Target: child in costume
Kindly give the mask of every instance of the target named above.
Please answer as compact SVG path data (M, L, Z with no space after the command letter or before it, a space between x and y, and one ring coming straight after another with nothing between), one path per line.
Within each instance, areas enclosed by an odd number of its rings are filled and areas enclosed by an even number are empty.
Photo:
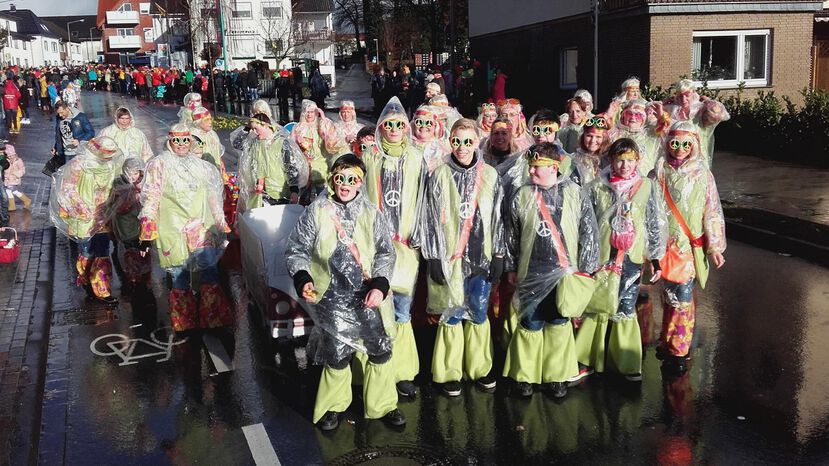
M135 120L130 110L125 107L119 107L115 113L115 120L113 124L106 127L100 131L99 135L109 137L115 140L124 154L125 158L135 157L139 158L145 163L154 156L153 151L145 134L135 126Z
M375 136L377 129L374 125L368 125L361 128L358 132L354 142L352 144L352 152L359 157L362 158L367 154L379 154L379 148L376 143Z
M414 113L411 123L413 141L413 145L421 151L429 172L432 173L437 167L445 162L451 152L444 123L440 118L441 112L438 108L432 106L422 105Z
M668 218L668 245L664 260L662 277L665 281L663 301L664 310L662 331L657 355L663 359L663 367L670 372L681 373L686 370L686 362L693 336L695 313L693 289L696 282L703 289L709 276L709 256L717 269L725 264L723 253L726 248L725 221L713 174L707 167L701 148L699 135L694 124L684 120L673 125L667 134L663 148L665 155L657 169L657 179L664 196ZM670 262L683 265L669 268L665 265Z
M510 339L503 374L516 382L515 393L524 397L532 395L534 384L544 384L557 399L567 395L567 381L578 373L572 324L557 304L560 284L566 275L581 272L591 273L597 268L597 229L592 207L586 194L560 170L564 154L558 146L551 143L542 143L532 147L527 156L529 183L521 187L512 199L508 232L510 255L514 258L516 286L514 306L518 323Z
M696 86L692 80L682 79L675 84L676 91L674 96L664 101L665 111L671 115L672 121L692 121L696 126L699 134L702 154L706 155L706 162L710 169L712 165L715 141L714 140L714 131L719 123L730 119L730 115L723 104L706 96L699 95L696 91Z
M179 122L188 125L192 124L192 114L195 109L202 106L202 95L196 92L186 93L183 99L183 107L178 111Z
M579 363L589 368L586 373L611 371L624 375L629 381L640 381L642 369L642 342L636 311L636 304L640 286L643 261L648 260L651 264L651 283L656 282L662 274L659 262L665 252L667 225L658 184L638 172L639 150L632 140L624 138L613 142L608 151L610 167L603 170L598 178L586 187L598 221L599 260L607 274L596 277L618 277L618 284L611 279L602 284L609 287L612 301L592 300L576 338L576 347Z
M140 158L131 157L124 160L121 174L115 180L109 203L113 239L119 242L118 253L119 262L127 280L124 287L147 283L152 269L151 262L151 256L147 254L150 244L139 240L140 227L139 216L141 209L140 199L144 165Z
M115 304L118 300L111 295L112 262L110 258L109 215L107 207L114 181L118 173L117 169L122 163L122 154L115 141L107 137L103 136L91 139L83 145L83 151L55 174L50 205L50 216L56 228L78 243L79 254L76 264L78 273L77 284L86 287L88 295L108 304Z
M622 138L629 138L636 142L640 152L639 171L644 176L648 176L656 165L661 137L670 125L670 117L664 110L661 102L648 103L641 99L634 99L626 102L622 108L618 125L614 119L614 125L609 135L612 142ZM656 118L652 125L648 121L648 106L652 106ZM607 112L614 114L613 106Z
M574 153L579 146L580 137L584 127L584 123L590 118L587 111L588 107L587 103L579 97L575 97L568 100L565 109L568 116L567 125L562 127L557 136L562 146L567 153Z
M411 323L411 307L418 274L419 256L413 236L418 219L423 188L428 171L421 151L415 143L405 109L397 97L392 97L381 113L375 135L378 149L376 153L364 154L363 158L366 168L365 196L386 216L392 228L393 242L396 255L395 266L391 278L397 337L395 341L392 362L394 363L398 393L409 398L417 394L413 381L419 370L419 361Z
M325 116L323 111L318 108L316 103L310 100L302 100L300 120L292 130L292 136L304 154L310 167L311 181L309 186L311 195L316 195L325 188L328 175L328 169L337 157L347 152L348 148L342 136L333 122Z
M226 233L230 231L225 220L222 201L223 185L221 175L214 165L195 156L191 151L192 143L190 129L181 123L171 126L165 151L155 157L147 164L144 181L142 185L139 241L152 241L157 251L160 264L172 277L172 288L169 295L169 311L173 330L179 332L201 328L212 328L232 325L234 318L231 307L219 282L218 263L226 243ZM191 285L191 272L199 272L199 283ZM195 295L198 291L198 303Z
M518 99L506 99L496 103L499 117L505 117L510 123L511 128L514 141L518 150L522 152L527 150L533 144L533 139L527 129L527 125L525 117L522 111L522 107Z
M310 303L315 325L309 340L309 359L324 365L314 409L313 420L322 430L334 430L339 424L339 415L352 403L351 373L350 362L356 351L365 352L368 358L364 373L363 390L364 414L367 419L381 419L393 426L403 426L407 421L397 407L397 395L395 391L395 369L391 361L394 324L389 326L390 315L389 282L395 261L391 229L386 217L362 194L365 166L354 154L345 154L333 163L328 194L317 197L303 213L290 236L285 254L287 268L293 279L297 294Z
M14 198L20 199L25 209L28 209L31 204L31 199L19 189L22 182L22 178L26 172L25 164L17 154L13 145L7 144L5 147L5 153L10 167L3 172L6 194L9 201L9 210L14 211Z
M474 380L481 389L489 390L495 388L496 380L490 373L492 368L492 343L487 311L492 284L499 280L503 272L505 249L501 212L502 190L496 170L484 162L478 150L478 136L474 120L464 118L455 123L450 134L453 153L447 163L438 167L429 179L424 194L424 208L419 243L429 268L427 313L440 316L432 362L433 381L441 384L446 395L455 396L461 394L461 379Z
M220 140L219 136L213 128L213 118L209 110L204 107L198 107L193 110L191 115L192 121L190 128L191 135L198 137L201 143L203 153L211 156L213 160L213 164L219 168L223 182L227 179L223 157L225 149Z
M340 133L344 138L346 143L350 145L355 141L358 131L364 126L357 121L355 105L353 101L347 100L343 100L339 109L340 122L335 123Z
M489 138L492 125L498 115L495 104L491 102L485 102L481 104L479 115L476 124L481 138Z
M575 182L581 186L586 186L599 175L601 169L608 165L607 159L603 157L605 151L610 142L608 134L611 122L603 113L585 119L579 141L579 146L572 155L573 169L571 176Z

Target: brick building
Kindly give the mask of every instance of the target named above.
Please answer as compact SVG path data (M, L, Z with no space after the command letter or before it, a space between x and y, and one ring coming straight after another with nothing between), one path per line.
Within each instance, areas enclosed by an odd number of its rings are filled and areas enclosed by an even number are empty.
M507 75L507 93L524 101L529 111L541 106L561 107L577 88L586 88L598 95L597 106L604 107L618 90L620 82L630 76L638 76L642 82L667 87L683 75L731 93L743 82L748 96L762 90L799 99L799 91L812 83L813 28L815 13L822 8L822 2L803 0L752 2L694 0L600 0L598 15L598 70L594 76L594 12L591 0L519 0L515 3L496 0L478 0L469 4L471 55L490 68L500 66Z
M151 3L138 0L98 0L97 25L102 31L102 38L104 59L105 63L122 64L134 61L136 57L146 57L155 52L156 46L153 34L153 19L150 13Z

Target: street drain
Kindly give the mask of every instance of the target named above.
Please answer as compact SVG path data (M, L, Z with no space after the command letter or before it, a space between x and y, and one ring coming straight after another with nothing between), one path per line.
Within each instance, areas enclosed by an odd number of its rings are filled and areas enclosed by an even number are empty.
M326 464L334 466L348 466L355 465L378 466L406 466L427 465L440 466L453 464L449 459L439 456L434 451L416 447L398 446L393 446L377 449L363 449L354 451L334 459Z
M101 323L113 321L118 319L117 313L113 309L103 308L97 308L93 309L75 309L64 311L55 312L52 321L52 326L79 325L96 325Z

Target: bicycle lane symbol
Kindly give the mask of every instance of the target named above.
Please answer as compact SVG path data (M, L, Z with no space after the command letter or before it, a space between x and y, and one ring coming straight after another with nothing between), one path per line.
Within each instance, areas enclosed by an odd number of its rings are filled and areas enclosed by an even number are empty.
M102 357L116 356L121 359L120 366L135 364L144 359L159 357L154 362L159 363L171 360L172 348L187 341L187 336L178 340L169 327L162 327L151 332L149 340L138 338L130 338L126 335L120 334L107 334L96 338L90 344L90 349L92 353ZM142 344L159 351L148 351L136 355L135 351ZM166 332L160 335L159 332Z

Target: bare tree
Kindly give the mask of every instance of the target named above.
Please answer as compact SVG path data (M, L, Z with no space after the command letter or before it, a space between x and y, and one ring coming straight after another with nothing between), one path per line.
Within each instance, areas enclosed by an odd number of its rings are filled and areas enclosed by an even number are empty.
M7 29L5 28L0 27L0 52L5 62L5 57L4 50L8 43L9 36L8 33Z
M353 29L356 42L358 55L363 56L365 52L361 42L361 29L364 23L363 19L364 8L362 0L335 0L335 8L333 18L335 27L342 29L351 27Z
M274 58L277 65L287 58L294 55L308 43L315 39L314 35L308 32L308 28L296 14L287 15L280 6L264 7L259 22L260 38L264 43L267 52L266 56ZM297 2L293 1L291 6L292 12Z

